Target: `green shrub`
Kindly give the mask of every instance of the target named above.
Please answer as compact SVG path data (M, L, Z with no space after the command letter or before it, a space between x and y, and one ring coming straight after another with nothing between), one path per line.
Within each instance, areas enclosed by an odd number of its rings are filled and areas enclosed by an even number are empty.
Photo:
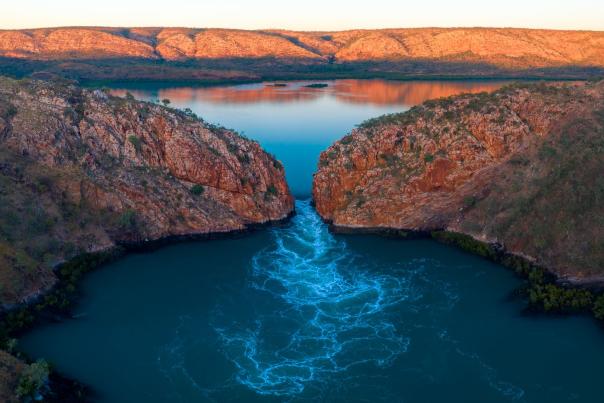
M141 143L142 143L140 138L134 135L130 135L129 137L128 135L128 140L134 147L137 152L140 152L141 148Z
M477 198L474 196L468 196L466 197L465 197L463 202L465 207L468 208L475 206L477 202Z
M5 341L3 348L10 353L14 353L17 351L18 341L18 340L14 338L10 338Z
M132 230L136 229L137 225L137 220L136 213L133 209L129 209L125 211L120 215L118 222L119 227L124 230Z
M48 385L48 380L50 372L50 366L45 360L39 360L26 367L19 381L16 391L17 396L22 399L30 398L36 400L42 400L42 396Z
M535 306L540 307L547 312L555 312L578 311L587 309L592 306L593 296L590 291L586 290L573 288L569 289L553 284L536 284L531 287L529 291L529 299L531 304Z
M221 156L221 154L217 149L212 146L208 146L209 151L213 154L217 156Z
M456 117L456 113L454 111L448 110L443 113L443 118L449 121L453 121Z
M274 167L279 170L283 170L283 167L281 163L276 157L274 154L269 154L269 156Z
M183 111L186 116L190 118L195 120L199 120L199 118L196 113L195 113L189 108L185 108Z
M238 149L239 150L238 146L234 143L227 142L227 150L232 153L237 153Z
M3 102L1 103L0 104L0 117L4 118L5 119L9 119L15 116L18 112L17 108L11 103L7 102Z
M322 83L315 83L307 85L303 86L305 87L308 88L325 88L329 86L328 84Z
M484 103L479 99L475 99L477 98L473 99L467 104L467 109L468 109L472 111L477 112L481 110Z
M242 154L237 154L236 156L240 163L245 164L249 164L251 160L248 154L244 153Z
M488 244L476 240L470 236L465 234L445 231L432 231L431 236L435 239L446 244L453 245L465 250L487 258L494 259L497 255L496 251Z
M596 298L592 310L595 317L600 320L604 320L604 294Z
M204 193L205 189L202 185L198 184L194 184L190 189L190 191L193 195L198 196Z
M540 159L543 160L549 159L554 157L557 153L556 149L551 146L547 144L544 144L539 150L538 154Z
M270 184L267 188L266 192L266 196L268 196L272 197L277 195L278 193L277 188L272 184Z
M353 136L349 135L345 136L339 142L344 145L350 144L353 140Z

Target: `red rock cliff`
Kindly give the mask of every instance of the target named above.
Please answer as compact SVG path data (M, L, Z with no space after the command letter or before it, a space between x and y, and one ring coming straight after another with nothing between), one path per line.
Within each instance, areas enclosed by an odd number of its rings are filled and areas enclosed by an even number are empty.
M419 231L448 230L468 234L482 241L502 243L511 252L528 257L566 277L577 280L600 277L604 271L604 249L601 217L604 212L604 188L600 180L604 165L602 150L604 135L604 82L599 84L511 86L491 94L465 95L425 103L405 113L390 115L368 121L321 154L319 169L314 178L313 195L319 214L337 227L359 229L402 229Z
M148 103L113 97L101 91L82 90L74 85L0 79L0 205L0 277L14 285L2 288L2 303L11 303L44 289L54 282L53 275L48 267L75 254L105 249L119 242L139 242L173 236L185 236L245 229L249 225L269 222L287 217L293 211L293 200L286 183L282 165L256 143L228 130L206 124L191 114Z
M50 58L61 57L75 58L120 57L161 58L167 60L190 58L246 58L273 57L309 59L331 57L341 61L351 61L412 58L419 59L439 59L453 57L459 60L479 60L489 62L506 63L527 67L567 64L581 65L586 64L604 66L604 33L595 31L562 31L500 28L440 28L357 30L334 32L305 32L270 30L251 31L230 29L140 28L51 28L31 30L0 31L0 55L14 57Z
M0 56L6 58L0 67L11 74L27 74L43 71L89 80L117 79L180 79L201 80L232 79L247 80L265 77L309 77L313 74L348 76L376 74L492 76L516 74L525 75L593 76L599 74L604 66L604 31L570 31L494 28L438 28L359 30L335 32L303 32L276 30L194 29L176 28L77 28L73 27L26 30L0 30ZM127 68L110 61L122 58L132 59ZM25 67L14 59L31 61ZM188 61L188 63L155 63L159 60L170 62Z

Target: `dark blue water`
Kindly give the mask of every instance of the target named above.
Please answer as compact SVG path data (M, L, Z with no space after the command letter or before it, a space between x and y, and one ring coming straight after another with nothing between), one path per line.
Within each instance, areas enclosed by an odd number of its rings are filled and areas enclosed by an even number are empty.
M258 139L283 161L298 198L297 215L286 227L265 230L236 239L173 245L151 253L131 255L89 275L83 283L83 295L74 319L36 329L21 340L21 347L34 356L46 357L62 371L92 385L103 402L276 402L280 401L397 402L601 402L598 380L604 355L604 331L589 318L523 316L523 301L512 295L521 282L508 271L482 259L427 240L407 241L369 236L336 236L330 233L310 205L308 197L318 151L369 115L402 109L424 97L466 89L479 90L481 83L402 83L344 81L323 90L309 90L298 84L284 88L259 85L197 89L143 88L132 92L143 99L169 98L178 106L189 107L210 121L219 121Z

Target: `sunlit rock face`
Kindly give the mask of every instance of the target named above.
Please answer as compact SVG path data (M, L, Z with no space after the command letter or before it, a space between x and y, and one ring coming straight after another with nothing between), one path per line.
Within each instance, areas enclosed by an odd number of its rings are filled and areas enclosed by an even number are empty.
M465 233L484 241L502 243L508 250L536 261L572 281L600 280L604 259L598 234L603 227L589 218L599 216L604 208L602 200L594 197L599 191L598 178L604 165L603 155L593 152L601 146L604 84L587 84L510 86L491 94L465 95L428 102L405 113L370 120L323 152L314 178L313 195L319 215L337 226L352 229L384 229L388 228L428 231L445 229ZM576 255L575 250L583 250L586 254Z
M254 142L226 129L207 124L192 114L154 104L110 96L102 91L90 91L68 84L0 79L0 171L3 187L12 191L2 193L1 219L6 237L0 240L0 257L3 271L15 286L2 288L2 303L14 303L46 288L55 280L49 266L79 253L104 250L118 243L136 243L176 236L185 236L242 230L251 225L283 219L291 213L294 206L281 163Z
M604 66L604 32L479 28L446 28L359 30L326 33L267 30L250 31L229 29L138 28L52 28L43 29L0 32L0 56L50 59L57 58L77 59L84 58L133 57L147 59L181 60L187 59L272 58L297 60L298 64L314 60L349 62L415 59L420 60L481 62L504 67L519 68L572 65L577 66Z

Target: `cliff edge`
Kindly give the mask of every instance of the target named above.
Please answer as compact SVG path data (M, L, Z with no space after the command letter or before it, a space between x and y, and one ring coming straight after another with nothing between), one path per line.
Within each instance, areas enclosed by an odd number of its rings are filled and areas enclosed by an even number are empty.
M604 277L604 178L604 81L600 83L512 85L490 94L464 95L426 102L404 113L389 115L367 121L321 154L318 172L314 175L313 195L319 215L341 230L354 231L407 230L425 232L443 230L465 234L484 242L501 245L505 250L549 269L561 279L574 283L601 282Z
M283 219L293 211L294 206L281 163L254 142L226 129L207 124L190 112L184 112L150 103L136 101L132 97L118 98L99 90L84 90L68 82L62 83L0 78L0 285L0 305L5 307L22 302L47 290L56 280L52 267L78 254L106 250L119 243L134 244L171 237L184 237L243 230L249 226Z

